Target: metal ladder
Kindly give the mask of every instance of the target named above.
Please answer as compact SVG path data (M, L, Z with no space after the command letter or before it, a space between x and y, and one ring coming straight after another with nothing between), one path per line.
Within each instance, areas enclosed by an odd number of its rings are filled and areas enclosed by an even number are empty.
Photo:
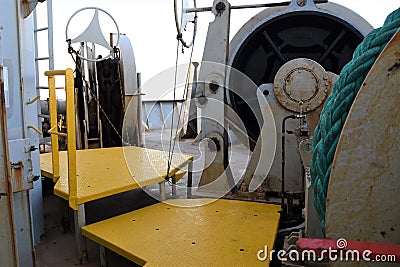
M53 36L53 21L52 4L52 0L47 0L46 14L47 14L47 27L38 28L37 13L37 8L33 9L34 32L35 54L35 71L36 85L37 95L40 96L40 89L50 89L47 85L47 78L46 81L46 86L41 85L40 82L41 72L44 79L44 71L47 70L54 70L54 59ZM39 42L38 33L43 31L47 31L47 39L48 55L44 57L39 57L39 52L38 50L39 46L43 41ZM39 102L38 109L38 119L39 121L38 125L41 132L42 129L42 118L49 118L49 116L41 114L41 105ZM48 67L44 70L41 70L39 62L48 60ZM49 142L51 138L44 138L40 138L40 144L45 144Z
M33 12L34 28L35 55L36 75L36 90L45 89L49 87L40 85L40 78L39 71L40 73L39 62L47 59L48 63L48 70L54 70L54 59L53 36L53 23L52 4L52 0L47 0L47 27L37 28L37 12L36 8ZM44 57L39 57L38 54L39 54L38 49L39 46L38 33L42 31L48 31L48 56Z

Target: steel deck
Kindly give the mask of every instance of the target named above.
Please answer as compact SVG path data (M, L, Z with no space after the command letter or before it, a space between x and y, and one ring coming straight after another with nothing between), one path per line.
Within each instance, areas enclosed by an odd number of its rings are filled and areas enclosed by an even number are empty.
M112 148L76 150L77 178L77 204L82 204L94 200L131 190L141 187L162 182L166 176L167 168L167 161L168 153L161 151L138 147L118 147ZM67 155L66 151L60 151L60 176L54 188L55 195L67 200L69 199L68 191L68 172ZM185 172L179 172L179 170L192 161L193 157L188 155L174 154L171 169L169 175L170 177L175 174L177 180L183 176ZM51 153L41 154L41 167L42 175L49 178L53 178L52 173L52 157Z
M277 234L280 215L280 206L270 204L221 199L208 204L211 199L173 199L165 202L156 204L109 219L82 227L82 232L84 236L140 265L153 266L253 266L257 265L268 266L268 261L259 261L257 255L258 251L263 249L267 246L270 252L273 248ZM180 206L195 206L185 208Z

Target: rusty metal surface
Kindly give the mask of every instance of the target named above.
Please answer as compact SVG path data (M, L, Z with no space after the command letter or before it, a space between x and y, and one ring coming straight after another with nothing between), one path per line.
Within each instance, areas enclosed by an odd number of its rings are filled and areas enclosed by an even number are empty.
M10 164L9 164L7 124L3 77L2 66L0 66L0 138L1 146L0 153L0 157L2 160L0 171L0 249L0 266L17 266L18 262L17 249L17 242L15 228L13 192L12 188Z
M30 140L26 139L18 139L14 140L10 140L9 143L10 150L9 155L11 171L11 179L13 187L13 192L20 192L25 190L29 190L33 188L33 181L34 177L33 170L30 147L31 149Z
M355 240L389 243L400 243L400 207L398 200L400 193L400 111L399 107L400 99L400 71L399 67L400 49L400 35L398 31L395 36L380 55L367 77L356 98L343 129L336 152L332 169L328 191L326 218L326 236L332 239L343 238Z
M38 2L38 0L20 0L20 14L22 18L27 18L35 8ZM42 2L44 1L39 1Z
M22 162L23 161L20 161L16 163L11 163L11 170L13 181L14 186L13 189L14 191L18 192L23 190L23 176L24 166Z
M40 175L38 151L27 149L24 144L38 148L38 134L27 127L33 125L38 129L37 106L33 104L29 105L25 104L30 100L37 96L34 74L35 71L33 29L32 15L22 20L21 13L21 6L20 1L2 1L0 12L0 24L6 29L3 36L2 43L4 54L4 64L8 69L8 89L9 100L6 107L7 115L7 127L9 143L9 160L8 164L22 162L24 166L23 173L23 178L16 181L20 184L14 188L20 190L22 185L27 191L32 188L33 173ZM31 191L14 192L13 198L15 222L17 231L19 266L33 266L33 254L32 237L39 241L44 229L43 225L42 196L41 184L39 180Z
M274 92L279 103L287 109L299 113L304 113L315 110L323 104L328 94L329 82L329 77L322 66L313 60L304 58L298 58L285 63L278 71L274 80Z
M309 123L311 131L310 135L313 136L314 132L315 129L319 122L320 115L323 108L324 104L322 104L312 112L307 113L307 122ZM338 75L335 74L330 72L327 72L328 78L329 79L325 81L328 83L326 95L328 96L331 92L331 90L338 76ZM326 100L325 98L324 102L325 104L325 100Z

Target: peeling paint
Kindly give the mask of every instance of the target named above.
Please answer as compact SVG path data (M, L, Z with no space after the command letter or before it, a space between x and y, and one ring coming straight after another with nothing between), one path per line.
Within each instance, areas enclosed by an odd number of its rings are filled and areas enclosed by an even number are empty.
M13 190L14 192L18 192L23 191L23 176L24 166L22 162L23 161L20 161L16 163L11 163L12 177L14 186Z
M36 0L20 0L21 9L20 10L20 14L24 19L28 17L33 10L34 10L36 6L38 1ZM44 2L42 1L41 1L39 2Z
M395 64L387 70L390 72L392 72L398 69L399 67L400 69L400 63L395 63Z

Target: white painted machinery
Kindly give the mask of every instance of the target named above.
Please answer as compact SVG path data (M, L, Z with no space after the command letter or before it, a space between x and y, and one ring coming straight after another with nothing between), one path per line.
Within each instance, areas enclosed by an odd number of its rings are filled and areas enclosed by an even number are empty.
M283 3L242 6L231 6L228 1L216 0L211 8L195 8L195 1L191 7L184 7L182 14L191 14L195 12L211 11L215 16L215 20L210 23L201 66L195 101L201 109L201 116L205 122L202 127L202 135L216 145L209 145L205 154L209 157L199 185L211 191L236 192L240 185L239 195L251 196L248 192L263 192L267 201L280 201L289 221L301 221L301 210L304 206L311 153L312 136L319 119L319 115L337 75L346 63L351 60L354 50L364 37L372 28L364 19L347 8L325 1L294 1ZM238 180L232 177L229 170L227 131L228 126L253 152L241 184L235 184ZM242 27L230 42L230 14L235 8L269 7L255 16Z
M125 115L126 119L125 131L127 132L124 142L134 145L142 145L141 111L142 107L138 83L135 60L133 49L129 38L124 34L120 33L116 20L105 10L93 7L87 7L76 11L70 18L67 24L65 33L69 52L75 62L75 77L77 105L76 109L77 123L77 148L122 146L122 125ZM79 25L82 31L79 35L69 27L75 23L76 32L76 21L86 17L92 18L87 27ZM107 41L100 27L100 20L104 20L113 26L110 29L110 40ZM58 102L58 110L61 125L65 127L65 101ZM49 114L48 101L41 101L42 114ZM44 121L44 127L49 128L49 121Z
M281 227L297 225L303 221L301 210L305 207L306 224L297 227L305 228L307 237L319 237L325 234L330 238L337 239L344 236L349 239L388 243L398 243L398 216L390 212L398 209L393 201L394 194L398 194L398 182L393 180L398 172L398 147L396 142L399 130L394 121L398 121L397 113L384 111L385 102L391 108L398 95L396 91L398 63L393 56L398 50L398 33L391 41L379 57L378 56L386 44L383 39L389 40L396 32L399 26L398 10L389 15L383 27L374 31L364 40L373 27L356 14L336 4L313 1L293 1L262 11L242 27L229 44L229 22L231 10L258 6L231 6L228 1L216 0L211 8L185 8L183 13L210 11L216 16L209 26L196 95L197 106L202 108L203 134L213 144L206 148L206 165L200 183L211 192L231 190L234 197L253 199L251 192L263 192L265 200L273 202L276 197L281 198L282 216ZM228 153L227 125L253 152L238 193L234 179L230 177ZM347 76L361 84L360 94L355 97L359 86L350 94L340 93L340 88L346 87ZM310 167L315 174L319 168L327 169L328 178L314 177L312 189ZM369 218L368 202L377 210L384 207L379 217ZM324 110L324 117L319 117L333 87L334 93ZM323 141L312 139L319 124L318 138L324 137ZM363 84L365 69L368 64L371 70ZM232 118L231 107L241 119ZM312 145L319 154L312 159ZM338 83L333 86L340 72L345 67ZM321 158L321 145L327 158ZM332 129L325 129L332 119ZM344 126L342 134L337 121ZM333 157L333 163L326 160ZM334 105L337 110L329 110ZM328 145L338 143L338 147ZM318 211L318 221L314 205ZM351 197L354 191L356 200ZM371 66L377 56L377 62Z
M270 205L276 218L276 228L270 229L273 244L276 235L304 228L308 237L342 238L385 243L400 243L399 209L396 198L399 193L399 147L400 133L398 103L400 98L397 90L400 82L399 35L400 17L382 31L371 31L372 27L363 18L344 7L327 1L293 0L288 2L238 6L233 6L226 0L215 0L212 7L197 7L195 1L182 7L180 11L175 0L176 20L178 39L184 47L191 47L195 41L198 12L211 11L215 17L209 27L193 101L200 110L201 134L208 142L205 148L205 164L196 194L268 202L282 206L281 216L276 215L280 206ZM3 160L0 172L0 266L34 266L34 247L43 231L43 219L38 146L41 133L38 113L47 109L45 101L40 109L35 73L34 22L28 13L37 5L35 1L0 1L0 116L0 156ZM74 13L67 25L66 34L69 51L77 62L75 75L77 148L118 146L127 145L141 145L141 101L133 52L129 39L120 33L114 19L105 11L98 8L85 8ZM354 91L352 102L341 99L349 106L329 114L326 107L335 102L329 97L338 91L335 83L340 72L348 70L354 52L364 52L358 47L361 42L371 42L383 35L390 41L379 44L374 56L370 73L360 81L361 88ZM236 177L231 173L229 153L229 134L231 130L252 153L242 177ZM235 9L268 7L249 20L230 41L230 14ZM95 11L89 25L81 34L71 37L68 26L73 18L82 11ZM322 140L322 150L312 138L334 116L342 125L335 138ZM100 34L99 13L103 12L115 23L115 33L110 35L110 41ZM328 168L329 179L313 181L313 191L310 182L311 173ZM207 218L226 213L213 210L202 215L208 229ZM324 152L334 159L328 167L326 158L317 157L315 151ZM183 31L193 22L193 34L187 38ZM64 127L62 116L65 112L60 102L60 130ZM187 220L189 227L199 216L186 207L194 215ZM319 203L312 195L318 191L324 193ZM267 219L267 213L261 215L257 213L247 216ZM235 252L239 255L250 253L242 248ZM336 142L336 146L331 150L324 147ZM99 46L107 51L100 57ZM240 221L240 210L234 217ZM279 217L281 229L277 234ZM169 215L159 220L170 220ZM233 221L228 215L224 220ZM143 241L150 236L142 235ZM202 251L191 246L197 252Z
M372 70L355 101L352 111L340 108L332 114L322 112L325 102L329 107L335 100L329 97L331 91L337 93L337 87L333 86L337 76L352 58L356 49L373 28L363 19L344 7L323 1L295 0L283 3L239 6L231 6L227 0L215 0L212 7L197 8L195 4L191 7L182 7L182 17L176 16L178 39L186 47L193 45L197 24L197 12L211 11L216 17L209 25L194 101L201 110L201 135L207 139L208 144L205 149L205 163L197 194L225 195L229 192L228 197L254 200L253 191L265 201L280 204L282 209L280 225L282 233L305 228L307 237L326 235L331 238L339 238L343 233L347 238L371 241L382 241L398 242L398 216L392 216L389 211L396 210L394 202L379 194L386 190L393 198L398 192L398 184L393 179L398 173L397 143L399 128L391 119L391 114L385 113L382 104L384 100L394 109L397 95L392 93L389 98L376 94L373 88L379 86L378 77L384 80L384 93L397 86L386 77L395 77L398 63L382 58L396 55L396 45L384 51L381 58ZM335 154L329 188L314 181L312 192L310 185L310 172L324 164L318 158L311 160L311 148L314 135L324 123L334 117L345 120L348 112L349 116L338 144L338 150L326 151L331 156ZM228 132L230 128L253 153L243 177L239 181L232 174L230 168ZM230 14L233 9L267 7L243 26L230 42ZM369 220L365 210L372 199L386 208L378 220ZM357 204L351 208L339 208L344 204L348 206L350 201L341 195L341 190L350 195L354 190L358 195ZM194 23L193 35L188 39L183 36L184 29L192 22ZM322 192L325 199L321 203L314 200L313 193ZM361 125L365 120L370 131L359 133ZM357 157L356 152L374 157L364 160ZM341 224L342 219L349 222L345 228ZM94 19L84 34L91 31ZM369 185L368 198L363 195ZM368 229L369 222L374 225L374 229ZM340 138L329 140L329 134L325 144ZM386 188L383 179L390 181ZM345 178L339 176L341 172L346 173ZM305 207L305 225L302 211ZM357 75L358 69L349 75ZM111 56L116 50L110 49ZM386 129L380 133L379 127ZM394 26L389 32L393 35ZM352 186L344 188L346 183ZM387 140L392 135L394 140ZM347 159L350 152L352 159Z

